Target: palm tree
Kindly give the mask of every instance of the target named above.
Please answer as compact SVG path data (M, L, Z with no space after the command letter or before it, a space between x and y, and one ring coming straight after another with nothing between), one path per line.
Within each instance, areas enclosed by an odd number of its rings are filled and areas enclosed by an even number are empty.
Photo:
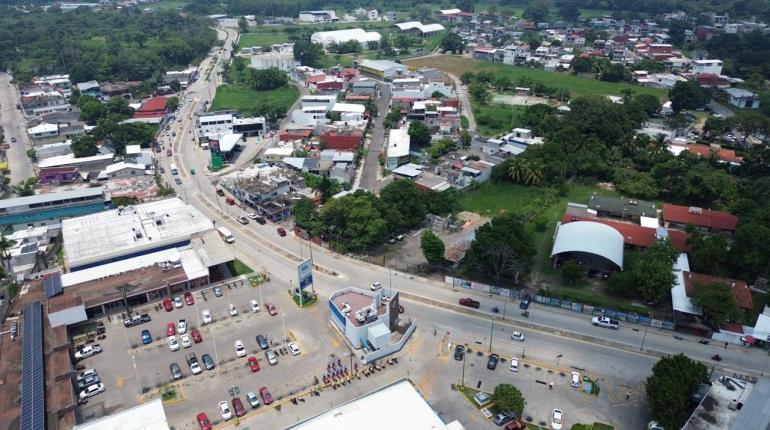
M526 185L537 185L542 179L542 172L539 165L534 166L530 161L523 158L514 158L508 172L509 176L513 181Z
M8 254L9 249L16 244L16 241L8 239L4 234L0 234L0 252L5 263L5 267L7 274L12 272L11 268L10 257Z

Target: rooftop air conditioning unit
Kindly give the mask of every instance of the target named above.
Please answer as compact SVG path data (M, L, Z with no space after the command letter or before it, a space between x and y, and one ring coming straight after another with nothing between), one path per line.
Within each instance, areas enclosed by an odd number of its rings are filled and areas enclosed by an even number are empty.
M356 320L360 323L364 323L366 319L362 311L357 311L355 314Z
M694 214L702 214L702 208L698 207L689 207L688 212Z
M349 304L345 302L342 307L341 311L343 314L347 314L350 312L351 308Z

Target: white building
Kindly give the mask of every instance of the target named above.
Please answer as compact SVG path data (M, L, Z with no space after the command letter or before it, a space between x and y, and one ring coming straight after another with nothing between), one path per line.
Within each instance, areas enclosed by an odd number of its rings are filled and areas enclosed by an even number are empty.
M257 53L250 56L250 67L259 70L272 68L276 68L285 72L290 72L300 65L298 61L294 59L292 50L282 50L278 51L275 50L263 53Z
M376 21L379 20L379 13L377 9L372 9L368 11L366 15L368 20L372 21Z
M169 84L175 80L179 82L183 88L186 88L190 82L194 80L197 73L197 67L191 67L184 70L178 71L169 71L164 74L163 81L165 84Z
M59 128L58 124L42 123L38 125L27 129L28 136L33 139L40 139L50 137L54 137L59 135Z
M329 23L334 22L339 20L334 10L319 10L315 11L299 11L299 21L303 22L312 23Z
M221 114L215 114L198 116L197 121L198 136L203 137L204 136L215 139L224 134L232 132L234 116L232 113L225 113Z
M760 102L759 96L755 93L739 88L728 88L724 90L729 97L729 101L732 105L742 109L755 109L759 108Z
M35 146L36 156L38 160L42 160L48 158L56 156L66 155L71 153L71 147L72 141L68 140L63 142L57 142L48 144L40 145Z
M146 174L145 167L143 164L139 164L122 161L118 163L112 164L106 167L103 171L99 173L98 178L100 180L119 179L143 176Z
M707 73L710 74L721 75L723 66L723 62L720 60L695 60L691 62L693 73L698 74L703 74Z
M58 167L77 167L80 171L87 172L97 172L102 170L112 163L114 156L112 153L106 154L98 154L93 156L77 158L71 153L65 155L49 157L49 158L39 161L38 165L39 169Z
M301 125L306 125L317 126L329 123L331 121L327 117L327 106L304 106L300 108L293 110L291 117L293 123Z
M382 37L380 33L376 32L368 32L360 28L355 28L353 29L347 29L330 31L316 32L311 35L311 42L315 43L319 43L326 47L333 43L340 44L350 41L357 41L363 45L374 41L379 42Z
M407 128L402 128L398 129L391 129L388 140L386 164L387 169L392 170L409 161L410 145L410 138Z
M74 426L72 430L93 430L110 429L133 430L169 430L169 426L162 403L161 397L159 397L142 404L119 412L96 419L91 420L83 424Z
M364 105L351 103L335 103L331 111L340 115L340 121L350 121L354 122L363 121L366 107Z

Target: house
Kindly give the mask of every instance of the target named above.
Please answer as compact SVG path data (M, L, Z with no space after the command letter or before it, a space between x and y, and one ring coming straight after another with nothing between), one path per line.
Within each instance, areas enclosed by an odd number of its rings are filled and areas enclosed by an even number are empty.
M144 122L155 123L160 123L161 119L166 115L166 107L167 97L151 97L151 98L143 102L139 109L133 114L133 119Z
M350 151L354 151L360 148L363 144L364 134L362 130L355 128L339 128L326 131L319 135L319 140L325 148L332 149Z
M31 139L41 139L50 137L54 137L59 135L59 128L58 124L41 123L37 125L26 130Z
M698 273L688 271L684 271L683 274L685 291L688 297L693 297L696 293L698 286L717 283L725 285L730 288L733 298L738 307L745 312L751 312L753 308L753 300L751 292L747 285L744 281L720 277Z
M397 76L407 75L408 70L405 65L388 60L374 60L364 59L359 65L359 71L364 74L384 79L391 79Z
M118 81L116 82L109 82L101 83L99 87L102 97L102 98L107 99L114 97L123 97L129 99L133 98L133 91L141 87L142 83L141 81Z
M588 205L590 209L596 212L597 216L617 218L627 221L634 221L638 222L642 217L653 218L657 218L657 209L655 203L638 199L631 199L624 197L617 197L594 194L590 198Z
M758 109L760 102L759 97L756 93L738 88L728 88L723 91L728 95L730 104L739 108L746 109Z
M143 176L145 175L145 166L141 164L130 163L126 162L120 162L107 166L104 170L99 173L98 178L99 180L120 179Z
M711 159L712 157L721 163L727 163L733 166L739 166L742 162L742 157L736 155L735 150L731 149L723 148L718 144L705 145L703 144L694 144L680 145L675 143L668 146L668 150L677 156L684 150L704 158Z
M369 79L365 79L363 80L359 80L352 83L349 88L349 91L355 94L359 95L363 95L372 96L376 94L377 87L376 86L376 81Z
M379 20L379 13L377 9L372 9L368 11L367 10L366 16L369 21L375 21Z
M391 129L389 133L386 155L386 169L393 170L399 166L409 161L410 145L410 137L406 128L401 128L397 129Z
M325 80L320 82L316 83L316 92L320 94L336 94L343 89L343 79L337 77L327 76Z
M304 128L289 128L291 129L286 129L279 132L279 141L283 142L300 141L305 141L309 139L312 135L312 130Z
M477 59L475 60L493 61L497 52L497 48L485 46L478 46L473 49L472 58Z
M480 184L490 180L492 170L496 164L485 161L473 161L468 163L460 169L461 172L459 181L462 186L468 186L473 183Z
M78 167L52 167L54 168L40 169L38 175L39 181L44 184L55 184L71 182L79 178Z
M392 11L389 11L382 15L382 19L385 21L394 21L398 20L398 15L396 12Z
M722 72L723 62L720 60L712 60L703 59L699 60L692 60L692 72L696 74L711 73L709 74L720 75Z
M287 158L291 157L294 151L293 147L289 146L281 146L277 147L267 148L263 154L262 158L266 161L271 162L278 162L282 161Z
M669 228L683 230L690 224L694 226L700 231L706 233L722 233L731 234L737 229L738 221L738 217L728 212L705 209L698 207L691 207L669 204L664 204L662 213L665 226Z
M32 87L26 87L20 90L20 104L26 115L39 115L44 113L60 111L67 111L71 110L71 106L67 98L64 97L63 93L53 88L53 86L47 85Z
M98 98L102 96L100 89L100 84L94 80L81 83L77 83L76 86L81 96L89 96L93 97Z
M298 19L302 22L315 23L329 23L339 21L339 17L337 17L336 12L332 10L318 10L316 11L300 11Z
M167 71L163 77L163 81L165 84L169 84L175 81L179 82L184 89L197 78L197 67L190 67L184 70L174 71Z
M336 113L340 115L340 120L348 122L355 122L364 121L365 117L365 113L366 107L360 104L348 103L335 103L331 110L332 113Z
M383 36L380 33L372 31L373 32L368 32L360 28L354 28L352 29L347 29L328 31L316 32L311 35L311 42L322 44L325 48L332 44L342 44L351 41L356 41L365 46L368 42L379 42Z

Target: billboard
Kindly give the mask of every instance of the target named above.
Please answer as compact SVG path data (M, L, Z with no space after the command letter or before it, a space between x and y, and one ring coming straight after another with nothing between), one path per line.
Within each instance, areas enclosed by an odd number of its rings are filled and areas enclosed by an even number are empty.
M298 283L300 290L305 288L313 283L312 270L312 259L306 259L298 264L297 268L298 272Z

